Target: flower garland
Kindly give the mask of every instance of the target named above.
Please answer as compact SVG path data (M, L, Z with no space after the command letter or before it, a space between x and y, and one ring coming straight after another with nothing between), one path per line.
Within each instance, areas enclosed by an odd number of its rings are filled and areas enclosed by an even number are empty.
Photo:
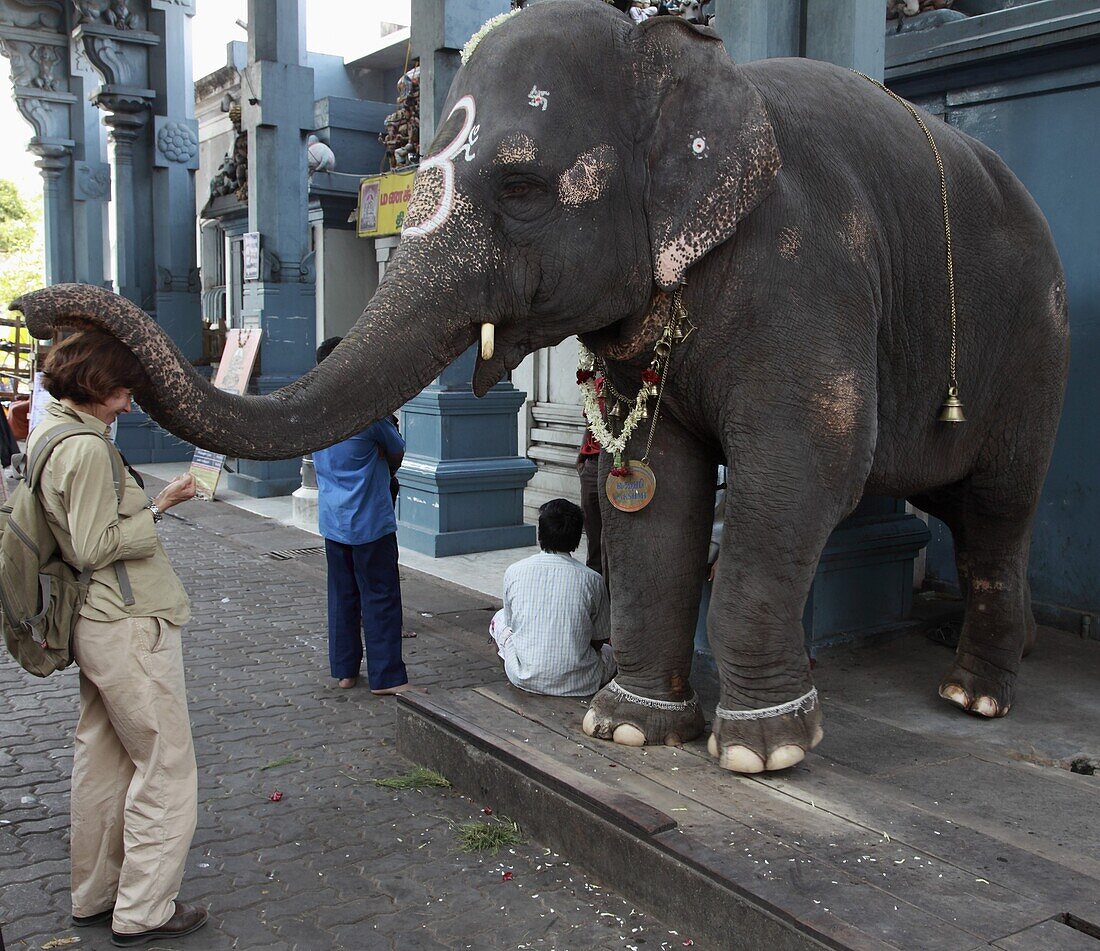
M630 468L624 464L624 456L628 442L640 423L649 416L647 405L650 398L656 397L657 401L650 432L650 443L657 423L657 415L667 376L668 363L674 343L685 340L694 328L689 322L681 301L681 292L678 288L675 294L671 316L654 349L654 355L649 366L641 372L639 389L632 408L624 420L618 435L614 434L600 407L597 376L603 377L615 401L609 415L613 417L620 415L619 401L629 401L617 393L606 379L606 372L597 356L580 342L577 381L582 392L585 416L592 434L602 447L613 454L612 476L627 476Z

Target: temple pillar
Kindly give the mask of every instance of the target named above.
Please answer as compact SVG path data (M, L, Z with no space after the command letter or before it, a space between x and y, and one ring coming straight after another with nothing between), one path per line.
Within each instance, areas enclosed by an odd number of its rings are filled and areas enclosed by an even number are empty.
M401 427L407 446L404 464L398 474L401 490L398 502L398 536L401 546L435 556L441 556L532 545L535 541L535 527L523 523L523 489L536 471L535 463L518 455L517 414L527 396L505 379L479 400L472 393L471 380L476 352L472 347L401 409ZM459 67L459 51L485 21L511 8L508 0L412 0L413 51L421 60L421 148L427 152L452 80ZM383 270L390 250L379 245L379 262Z
M70 90L68 72L68 39L64 32L64 11L60 3L4 0L0 5L0 54L8 58L15 102L21 114L33 128L34 134L26 147L38 158L36 164L43 176L45 263L48 283L71 281L75 278L71 176L74 142L71 125L71 112L78 99Z
M304 4L299 0L248 0L248 64L242 76L242 126L248 136L248 230L260 233L260 277L244 281L242 318L244 326L263 328L256 388L264 395L296 380L315 365L316 329L316 284L308 218L308 169L304 135L314 124L313 70L306 66ZM237 472L227 480L233 489L257 497L289 494L301 485L300 459L265 462L240 460Z
M202 358L202 324L196 252L195 223L195 173L199 165L198 127L194 117L194 87L191 63L191 20L195 13L194 0L151 0L150 27L162 40L150 50L150 81L155 93L152 121L153 157L152 178L154 255L156 272L155 309L158 321L189 361Z
M83 51L81 44L69 42L70 69L69 76L70 88L77 100L73 107L72 132L75 141L72 176L75 281L111 288L112 284L110 245L109 205L111 194L111 174L108 159L106 134L98 110L89 101L93 90L99 86L99 79Z

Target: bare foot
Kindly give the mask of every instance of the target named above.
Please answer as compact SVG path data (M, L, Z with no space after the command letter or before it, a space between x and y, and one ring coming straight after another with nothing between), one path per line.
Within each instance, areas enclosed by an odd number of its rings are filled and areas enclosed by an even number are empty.
M358 677L349 677L347 678L343 678L339 680L338 685L341 689L349 689L353 688L357 685Z
M387 688L376 690L371 690L372 695L382 696L393 695L405 692L411 688L411 686L407 681L406 683Z

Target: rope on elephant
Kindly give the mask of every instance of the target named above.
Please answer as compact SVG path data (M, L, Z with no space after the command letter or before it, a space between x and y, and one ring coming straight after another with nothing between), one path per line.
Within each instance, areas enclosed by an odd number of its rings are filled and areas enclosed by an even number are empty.
M666 701L650 698L635 694L618 685L613 678L606 686L609 691L622 698L641 706L660 710L673 711L684 711L698 706L698 696L693 692L690 698L684 701Z
M773 706L752 710L730 710L720 706L716 707L715 715L720 719L734 721L765 719L784 715L796 712L808 712L816 707L818 694L816 686L808 692L797 699Z

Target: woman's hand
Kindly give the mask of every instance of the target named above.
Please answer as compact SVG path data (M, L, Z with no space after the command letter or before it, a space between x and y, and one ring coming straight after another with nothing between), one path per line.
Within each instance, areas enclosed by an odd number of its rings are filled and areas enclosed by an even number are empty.
M158 509L163 512L177 504L192 499L196 493L196 487L194 479L189 472L171 481L154 500Z

